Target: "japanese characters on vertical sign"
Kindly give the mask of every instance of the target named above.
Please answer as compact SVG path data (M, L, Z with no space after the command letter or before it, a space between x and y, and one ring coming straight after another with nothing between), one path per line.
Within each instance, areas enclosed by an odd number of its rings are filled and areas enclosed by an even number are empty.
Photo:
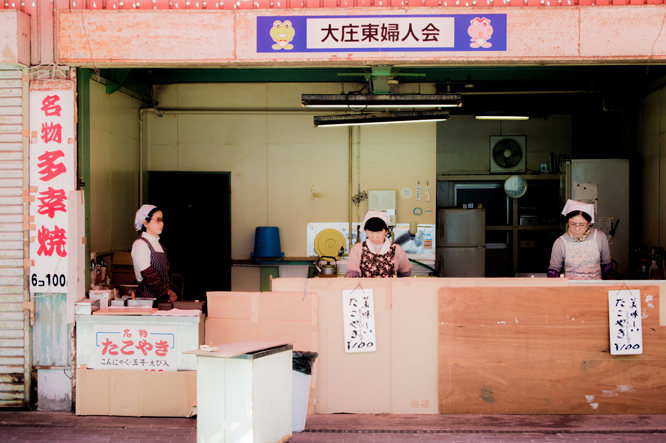
M176 342L176 326L132 325L101 325L94 325L93 369L119 369L157 371L177 371L177 364L178 356Z
M49 80L47 81L31 81L30 86L30 135L29 163L30 201L29 219L30 239L30 257L32 265L30 269L30 293L48 292L67 293L68 244L71 240L68 231L68 192L76 190L75 167L76 144L75 139L74 82L67 80Z
M345 352L349 353L372 352L376 351L376 342L373 289L361 289L360 287L354 290L342 291L344 332L344 342Z
M485 14L481 15L462 14L454 15L310 16L257 16L257 53L278 53L331 52L342 51L346 52L435 51L507 51L507 21L506 14Z
M611 355L621 355L642 354L642 325L640 291L638 290L621 290L617 291L608 291L609 305L610 349Z

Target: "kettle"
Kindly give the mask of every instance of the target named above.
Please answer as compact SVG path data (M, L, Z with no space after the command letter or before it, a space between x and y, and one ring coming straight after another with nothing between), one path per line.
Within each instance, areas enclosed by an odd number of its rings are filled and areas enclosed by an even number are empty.
M323 256L319 259L318 263L320 270L320 277L337 277L337 259L333 257L329 256ZM326 261L326 265L319 265L323 259L331 259ZM329 260L333 260L336 264L331 265Z

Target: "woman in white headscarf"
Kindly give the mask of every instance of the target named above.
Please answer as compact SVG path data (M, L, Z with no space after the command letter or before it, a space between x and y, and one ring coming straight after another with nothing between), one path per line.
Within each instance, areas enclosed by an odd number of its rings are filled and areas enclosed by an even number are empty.
M367 238L364 242L355 244L350 251L345 277L373 277L377 278L396 277L410 277L412 266L403 249L398 244L392 244L388 236L389 215L385 212L379 211L368 211L361 226L361 230L366 232Z
M175 287L172 282L167 257L159 237L164 227L163 212L153 205L143 205L135 215L134 228L142 234L133 244L131 252L135 274L138 284L136 297L141 298L153 298L157 299L155 303L176 301L178 297L174 291Z
M568 200L562 212L567 221L567 232L557 239L553 245L548 273L548 277L559 277L563 272L569 280L604 280L612 278L611 257L607 237L603 232L589 226L594 223L594 205L572 200Z

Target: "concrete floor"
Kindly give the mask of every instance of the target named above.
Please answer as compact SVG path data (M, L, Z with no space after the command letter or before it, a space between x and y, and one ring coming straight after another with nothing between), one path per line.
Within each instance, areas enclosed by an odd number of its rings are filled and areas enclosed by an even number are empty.
M613 416L591 415L401 415L376 414L309 415L305 431L293 435L292 442L409 442L469 442L498 443L502 442L597 443L658 443L666 442L666 415L627 415ZM77 416L72 413L0 411L0 442L107 442L142 443L153 442L196 443L196 420L184 418Z

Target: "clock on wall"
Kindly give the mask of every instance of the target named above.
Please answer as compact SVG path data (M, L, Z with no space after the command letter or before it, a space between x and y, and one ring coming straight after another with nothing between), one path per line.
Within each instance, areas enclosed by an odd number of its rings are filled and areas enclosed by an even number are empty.
M524 196L527 190L527 182L525 178L521 176L515 175L511 176L505 180L504 187L505 193L510 197L515 199Z

